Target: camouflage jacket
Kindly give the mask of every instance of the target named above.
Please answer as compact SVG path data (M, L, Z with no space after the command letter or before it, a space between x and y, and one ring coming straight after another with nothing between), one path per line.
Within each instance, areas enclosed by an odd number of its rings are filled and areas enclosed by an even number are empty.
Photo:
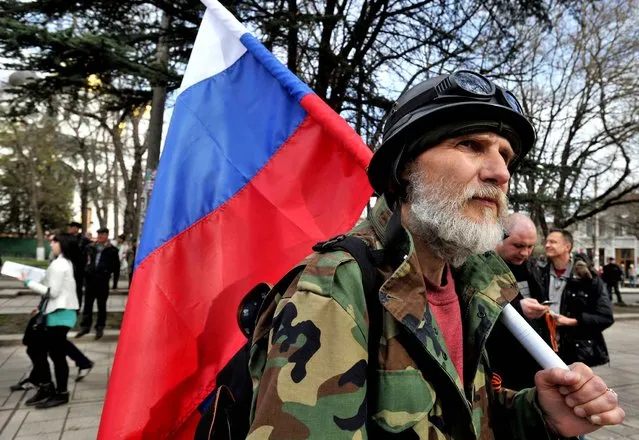
M547 433L534 388L516 392L492 388L484 344L504 305L517 294L516 281L504 262L491 252L468 260L455 274L456 289L459 295L464 334L464 387L448 355L446 345L428 306L423 278L410 235L405 233L404 256L397 268L380 266L384 281L379 293L382 324L377 356L378 368L374 384L367 383L369 321L359 265L345 251L311 255L302 263L307 266L286 290L277 294L277 299L260 319L254 335L250 366L255 391L248 439L390 439L399 438L430 439L494 439L497 426L503 438L538 440L557 438ZM381 198L368 219L350 232L381 249L391 212ZM408 351L402 335L407 335L413 342L414 351ZM374 401L366 397L367 389L376 389Z

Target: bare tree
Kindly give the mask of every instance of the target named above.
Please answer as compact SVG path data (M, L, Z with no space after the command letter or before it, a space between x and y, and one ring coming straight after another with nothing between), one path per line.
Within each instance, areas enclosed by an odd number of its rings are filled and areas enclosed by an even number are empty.
M139 234L139 225L143 173L142 169L143 159L148 147L140 132L140 125L147 120L145 113L149 105L118 111L110 111L108 101L99 96L86 94L88 105L79 105L77 99L63 104L66 111L75 115L87 126L95 125L99 130L92 132L91 137L95 147L90 154L87 180L91 182L87 194L87 201L91 197L96 208L98 219L102 225L106 225L108 207L117 197L119 211L119 181L124 189L125 201L123 233L135 241ZM117 174L117 183L114 179Z
M636 144L639 132L639 83L636 73L639 57L638 25L634 0L614 0L581 5L577 8L556 11L549 31L540 30L531 25L521 31L528 41L520 62L530 67L516 78L516 88L526 112L533 120L538 132L538 141L512 185L511 194L515 208L526 208L545 233L548 229L547 216L551 215L554 226L564 227L592 216L612 206L637 202L637 197L626 197L639 187L639 180L632 172L638 165Z
M511 29L516 23L530 16L537 23L546 23L548 3L541 1L517 1L513 2L458 0L385 0L267 1L245 0L225 2L229 8L254 30L268 48L285 60L289 68L308 84L333 108L347 118L369 144L374 145L379 136L380 121L392 105L392 99L404 89L428 76L462 66L498 75L519 50L521 43Z
M37 240L38 258L44 258L44 234L46 230L63 226L67 221L72 199L73 179L71 171L62 160L66 153L64 139L57 131L55 121L45 117L36 120L22 121L3 124L0 130L0 145L3 151L0 156L1 174L0 184L3 197L25 198L27 202L24 206L28 211L33 229L23 230L28 233L35 233ZM4 217L3 211L0 216Z
M98 183L95 178L96 159L96 136L101 128L91 119L81 114L91 112L91 100L85 99L81 101L77 100L73 111L63 110L60 120L60 125L73 134L66 136L66 147L69 152L66 161L73 171L80 197L80 211L82 230L88 231L90 220L87 216L90 199Z

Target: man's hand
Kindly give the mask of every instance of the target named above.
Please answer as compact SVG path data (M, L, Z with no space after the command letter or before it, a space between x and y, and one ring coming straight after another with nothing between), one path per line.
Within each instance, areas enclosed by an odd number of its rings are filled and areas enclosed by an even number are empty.
M548 307L541 304L535 299L531 298L525 298L520 301L520 305L523 313L526 318L530 319L534 319L542 317L547 311Z
M560 314L552 313L552 316L555 320L557 325L560 326L576 326L578 323L577 319L573 318L570 318Z
M625 412L619 407L616 393L607 387L604 381L593 373L589 367L581 363L575 363L570 366L570 372L559 368L542 370L536 374L535 379L539 403L544 415L545 421L554 432L565 437L571 437L592 432L604 425L612 425L619 424L624 420Z

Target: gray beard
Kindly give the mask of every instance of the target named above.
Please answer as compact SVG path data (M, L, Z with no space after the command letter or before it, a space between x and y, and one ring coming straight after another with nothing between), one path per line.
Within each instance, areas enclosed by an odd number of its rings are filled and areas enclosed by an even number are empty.
M487 185L477 188L470 187L456 188L442 181L432 184L427 183L423 172L411 171L409 175L408 200L410 207L406 222L406 226L416 239L420 240L438 256L454 267L460 267L469 256L493 250L503 238L503 221L507 214L508 201L503 191L493 185ZM485 208L483 221L478 222L464 215L463 209L473 196L497 198L500 202L496 221L494 209Z

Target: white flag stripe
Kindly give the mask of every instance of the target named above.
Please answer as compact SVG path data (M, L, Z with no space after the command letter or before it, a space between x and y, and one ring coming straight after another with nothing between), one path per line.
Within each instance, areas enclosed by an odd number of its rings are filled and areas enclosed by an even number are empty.
M247 51L240 41L240 37L248 31L237 19L216 0L202 0L207 8L200 26L189 61L178 95L191 86L203 80L220 73L231 66Z

